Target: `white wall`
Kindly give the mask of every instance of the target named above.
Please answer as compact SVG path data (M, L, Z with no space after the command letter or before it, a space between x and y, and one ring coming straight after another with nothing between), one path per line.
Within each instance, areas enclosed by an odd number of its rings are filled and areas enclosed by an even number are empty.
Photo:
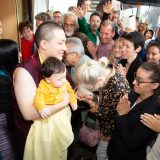
M67 12L69 7L72 6L77 6L77 4L78 0L49 0L49 9L54 11L58 10L62 12L62 13Z
M46 12L48 9L48 0L33 0L32 3L33 10L32 8L33 12L33 20L34 32L36 29L35 22L35 18L34 18L38 13L42 12Z

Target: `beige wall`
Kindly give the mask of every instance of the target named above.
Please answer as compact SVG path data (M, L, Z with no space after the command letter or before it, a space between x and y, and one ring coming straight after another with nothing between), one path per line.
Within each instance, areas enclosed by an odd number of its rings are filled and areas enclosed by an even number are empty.
M0 10L0 20L2 21L3 29L3 38L8 39L6 38L14 40L17 42L18 42L18 33L17 29L18 25L17 10L17 0L0 0L1 1Z

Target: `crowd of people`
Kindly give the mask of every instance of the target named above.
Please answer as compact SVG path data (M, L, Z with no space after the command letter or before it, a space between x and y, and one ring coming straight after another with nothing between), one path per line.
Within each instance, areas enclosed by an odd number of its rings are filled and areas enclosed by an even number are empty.
M160 29L159 27L154 31L146 25L137 20L136 26L132 28L124 28L123 23L120 19L118 12L113 9L114 7L111 0L104 4L102 14L98 12L88 13L91 5L91 0L84 0L77 6L70 6L67 12L63 14L59 11L53 11L41 12L35 16L36 26L36 31L34 34L32 23L28 21L20 22L18 27L21 37L20 46L12 40L3 38L3 22L0 21L0 131L0 160L83 160L160 160L160 40ZM83 124L87 112L87 117L86 124L93 129L98 119L100 138L98 145L90 147L82 143L79 138L79 131Z

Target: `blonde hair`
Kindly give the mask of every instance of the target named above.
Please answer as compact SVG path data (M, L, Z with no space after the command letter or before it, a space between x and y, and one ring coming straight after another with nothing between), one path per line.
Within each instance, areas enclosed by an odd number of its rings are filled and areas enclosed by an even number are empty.
M115 59L113 51L113 49L117 43L122 42L123 44L124 39L122 38L118 38L114 43L112 47L112 49L108 56L109 62L114 65Z
M81 84L89 84L94 86L97 82L98 78L105 74L106 74L106 73L108 69L111 70L111 68L107 67L109 63L109 60L105 57L100 58L98 61L92 60L91 60L88 62L80 66L77 70L75 74L75 80L78 85Z

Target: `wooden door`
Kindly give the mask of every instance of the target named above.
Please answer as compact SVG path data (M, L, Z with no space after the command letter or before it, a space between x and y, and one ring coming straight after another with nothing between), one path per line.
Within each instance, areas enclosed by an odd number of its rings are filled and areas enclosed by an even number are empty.
M0 19L2 23L3 27L3 38L7 39L11 39L17 42L18 42L18 33L17 28L18 30L18 19L17 12L18 14L17 7L18 9L17 4L17 0L0 0L1 1L0 8Z

